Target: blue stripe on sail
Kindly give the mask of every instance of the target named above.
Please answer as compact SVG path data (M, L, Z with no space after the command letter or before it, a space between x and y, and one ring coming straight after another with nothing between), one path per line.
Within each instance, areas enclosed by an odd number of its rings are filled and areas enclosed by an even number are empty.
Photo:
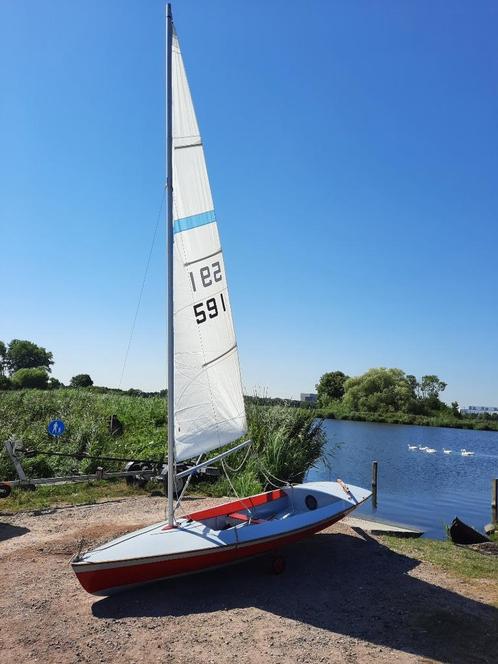
M178 219L173 223L173 230L174 234L184 231L199 227L216 221L214 210L210 210L202 213Z

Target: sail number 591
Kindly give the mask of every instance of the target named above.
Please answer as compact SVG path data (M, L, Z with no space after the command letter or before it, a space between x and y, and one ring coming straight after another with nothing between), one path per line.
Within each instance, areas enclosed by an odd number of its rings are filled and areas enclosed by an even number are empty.
M219 293L219 304L218 301L218 297L212 297L203 302L198 303L193 307L197 324L203 324L208 318L212 319L218 316L220 312L220 308L226 312L226 306L223 293Z

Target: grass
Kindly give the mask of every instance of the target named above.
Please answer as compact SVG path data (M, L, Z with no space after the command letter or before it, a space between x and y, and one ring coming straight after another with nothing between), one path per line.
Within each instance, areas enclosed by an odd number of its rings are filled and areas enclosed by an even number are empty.
M55 506L70 505L93 504L103 499L108 499L142 495L149 495L146 490L128 486L124 481L102 481L98 482L85 482L73 484L39 486L35 491L27 491L15 488L9 497L0 501L0 514L46 509Z
M465 579L490 579L498 582L498 556L486 555L465 547L457 546L448 541L441 541L422 538L418 539L405 539L389 536L385 536L380 539L392 550L418 560L431 563L458 577Z
M60 389L51 391L25 390L0 393L0 444L9 437L15 436L21 440L26 447L41 450L76 453L85 452L91 455L113 456L137 459L163 459L165 454L166 428L165 400L160 398L149 398L112 394L103 394L84 389ZM87 459L80 462L74 459L38 456L32 459L24 459L23 464L29 477L53 476L57 474L69 474L76 470L83 473L93 473L100 462ZM51 418L60 418L66 423L66 431L60 439L52 439L47 432L47 425ZM15 479L15 472L1 445L0 458L0 479ZM109 417L116 414L123 424L124 430L122 436L111 436L109 432ZM105 463L106 470L121 470L124 463Z
M32 478L81 473L90 475L100 464L108 471L123 469L124 462L99 461L99 456L112 456L140 460L151 459L164 460L167 439L166 422L166 406L164 398L104 393L91 389L63 389L45 391L39 390L0 391L0 442L14 435L28 448L39 450L74 454L85 453L98 458L78 460L73 458L38 455L31 458L24 457L22 463L28 477ZM251 495L275 484L301 481L309 468L324 458L326 440L321 421L317 420L315 411L284 406L257 405L247 402L248 434L254 442L247 459L238 472L229 471L230 481L224 476L214 485L207 486L205 491L211 495L232 495L231 481L238 495ZM16 478L14 469L2 446L0 450L0 481ZM60 439L52 439L47 432L47 423L54 418L60 418L66 423L66 431ZM116 415L123 424L123 433L113 437L109 431L109 418ZM246 455L244 450L226 460L232 469L241 465ZM25 494L21 500L29 501Z

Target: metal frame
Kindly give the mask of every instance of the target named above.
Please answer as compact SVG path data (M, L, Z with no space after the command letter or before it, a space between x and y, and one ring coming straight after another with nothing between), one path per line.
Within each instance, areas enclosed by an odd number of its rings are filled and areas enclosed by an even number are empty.
M27 488L37 485L74 483L96 480L102 480L132 477L137 477L141 479L156 480L164 484L164 473L157 468L116 471L106 471L99 469L93 474L87 474L69 475L46 478L38 478L32 479L27 477L21 462L22 442L13 437L4 442L4 447L15 469L19 479L13 480L0 481L0 484L6 484L12 487L18 486ZM176 476L175 481L180 478L200 472L206 477L216 475L218 469L211 467L218 457L201 464L197 464L182 471ZM138 459L135 463L142 463ZM234 450L240 449L237 445ZM148 463L146 459L143 463Z

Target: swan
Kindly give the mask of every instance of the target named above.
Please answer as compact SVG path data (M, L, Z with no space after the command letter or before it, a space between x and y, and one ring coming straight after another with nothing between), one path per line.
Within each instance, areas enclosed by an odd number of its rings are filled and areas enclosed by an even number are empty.
M416 450L417 448L417 446L415 445L410 445L409 443L408 448L410 450Z
M443 448L444 455L445 454L449 454L453 451L451 449L447 449Z
M425 451L430 454L435 453L436 451L436 449L432 448L426 448L426 450Z
M467 451L466 449L462 449L461 452L462 456L469 456L474 455L474 452L472 451Z

